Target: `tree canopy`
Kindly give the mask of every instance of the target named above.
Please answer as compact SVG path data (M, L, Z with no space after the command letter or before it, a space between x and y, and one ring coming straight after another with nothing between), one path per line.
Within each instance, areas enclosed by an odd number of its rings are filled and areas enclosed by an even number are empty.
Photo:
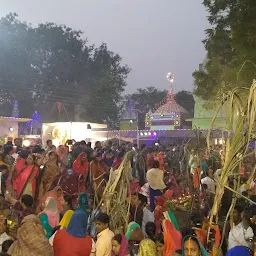
M203 42L207 51L206 59L201 69L197 70L193 74L195 81L195 94L206 100L215 98L235 87L247 87L251 86L253 80L256 76L256 53L255 49L256 45L256 18L255 14L256 10L255 0L237 0L233 1L221 0L204 0L203 3L209 13L208 20L211 26L212 27L206 30L206 38Z
M86 40L82 38L83 33L63 25L59 25L52 23L39 24L37 27L19 20L17 14L10 14L0 20L0 93L1 115L8 115L14 100L18 100L20 108L20 115L26 117L31 115L36 108L40 112L44 120L51 121L55 121L59 118L63 121L76 121L73 119L79 119L91 122L105 122L113 126L118 118L119 106L121 99L121 95L126 85L126 79L130 71L127 65L122 65L122 58L117 54L110 51L104 43L98 47L88 44ZM59 114L56 105L58 101L66 110L61 110Z

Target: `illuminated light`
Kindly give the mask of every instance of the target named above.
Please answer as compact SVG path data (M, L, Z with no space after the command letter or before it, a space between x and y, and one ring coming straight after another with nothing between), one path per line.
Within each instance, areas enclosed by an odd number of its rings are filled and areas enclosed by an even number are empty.
M151 132L148 132L148 135L151 136Z
M222 145L223 144L223 140L221 139L219 139L219 144Z
M161 118L162 117L165 115L161 114Z
M13 132L14 130L13 126L12 128L11 126L9 129L10 132Z
M59 139L53 139L52 144L57 147L58 146L61 144Z
M141 131L140 136L143 136L143 133Z
M23 142L23 146L28 147L30 146L30 141L28 140L24 140Z
M149 134L146 132L143 134L146 136Z
M133 120L130 120L131 125L133 122Z
M158 134L155 132L152 134L155 136Z

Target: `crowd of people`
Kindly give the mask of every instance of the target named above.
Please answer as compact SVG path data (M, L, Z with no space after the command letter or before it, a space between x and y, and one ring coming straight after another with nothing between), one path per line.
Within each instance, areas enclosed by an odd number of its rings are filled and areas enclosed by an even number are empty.
M57 147L49 139L44 147L37 145L28 148L22 147L22 140L18 138L13 142L8 142L0 148L0 175L1 179L0 210L0 255L22 256L27 255L48 256L52 255L61 256L135 256L176 256L180 255L191 256L221 255L219 250L217 255L214 251L214 246L219 244L220 237L217 231L210 233L213 237L213 246L207 245L203 230L213 204L216 186L221 169L213 168L207 159L203 159L200 166L188 173L189 167L184 171L182 166L184 158L177 161L175 150L155 145L148 147L144 145L139 148L131 143L124 143L117 145L109 141L102 146L102 142L96 142L93 149L91 144L84 141L74 143L70 145L61 145ZM117 171L127 152L133 150L133 157L131 161L130 185L127 197L130 206L129 213L129 226L124 228L125 233L115 233L111 226L111 217L105 211L103 206L99 209L95 209L95 202L100 200L109 178L110 170ZM226 242L221 249L223 254L231 255L252 255L254 247L254 222L256 218L256 211L254 205L248 203L244 198L239 198L233 212L231 225L226 225L226 232L221 234ZM167 206L166 202L170 199L178 201L186 197L191 198L191 203L188 220L180 220L176 212ZM224 193L220 217L226 215L232 200L232 193L227 189ZM246 183L246 177L242 177L244 182L240 188L242 194L254 201L254 186ZM230 178L231 187L234 179Z

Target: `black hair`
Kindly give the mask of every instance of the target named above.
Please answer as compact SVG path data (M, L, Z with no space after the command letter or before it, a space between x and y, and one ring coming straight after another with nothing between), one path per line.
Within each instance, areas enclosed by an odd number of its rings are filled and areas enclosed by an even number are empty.
M21 152L20 150L19 157L25 159L27 158L29 154L28 151L24 150L22 150Z
M145 230L147 235L151 240L155 241L156 226L154 222L147 222L145 226Z
M34 200L32 196L28 194L24 194L21 198L21 201L25 206L29 208L33 206L34 202Z
M0 172L4 170L8 170L8 169L7 165L3 164L1 165L0 166Z
M107 149L105 153L106 154L112 154L113 153L112 149Z
M159 162L160 161L154 160L152 164L152 167L155 168L159 168L160 165Z
M116 234L113 238L112 240L114 240L118 242L118 244L121 244L122 242L122 235L120 234Z
M86 145L86 143L83 139L80 143L80 145Z
M10 153L13 149L13 145L12 144L8 145L10 144L6 144L4 147L4 154L6 154L6 155Z
M141 202L142 204L146 205L148 202L148 198L142 194L141 193L137 193L138 198Z
M234 211L235 209L240 215L242 213L244 209L243 208L241 205L237 205L234 207Z
M14 241L10 239L9 240L5 240L2 244L2 253L7 253L9 249L13 243Z
M72 196L67 194L65 194L64 197L64 201L67 202L70 209L71 210L73 210L72 200Z
M160 243L164 245L164 238L163 233L160 233L156 235L155 241Z
M104 213L100 213L96 215L95 220L96 221L106 224L109 224L110 222L110 218L108 214Z
M35 145L32 149L32 151L30 152L37 154L37 153L41 153L42 152L42 148L38 145Z

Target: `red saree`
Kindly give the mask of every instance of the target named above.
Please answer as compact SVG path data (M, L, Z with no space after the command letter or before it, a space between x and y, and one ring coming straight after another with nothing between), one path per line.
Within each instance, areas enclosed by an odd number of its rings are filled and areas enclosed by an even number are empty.
M38 175L39 171L39 170L38 166L34 165L28 165L19 175L18 177L16 189L18 198L22 196L22 194L27 193L31 194L34 198L35 197L36 185L36 179Z
M18 185L20 182L19 183L20 179L20 175L22 171L25 167L26 163L26 160L24 158L20 158L16 160L18 161L17 162L15 168L15 177L13 179L13 188L16 192L17 190Z

